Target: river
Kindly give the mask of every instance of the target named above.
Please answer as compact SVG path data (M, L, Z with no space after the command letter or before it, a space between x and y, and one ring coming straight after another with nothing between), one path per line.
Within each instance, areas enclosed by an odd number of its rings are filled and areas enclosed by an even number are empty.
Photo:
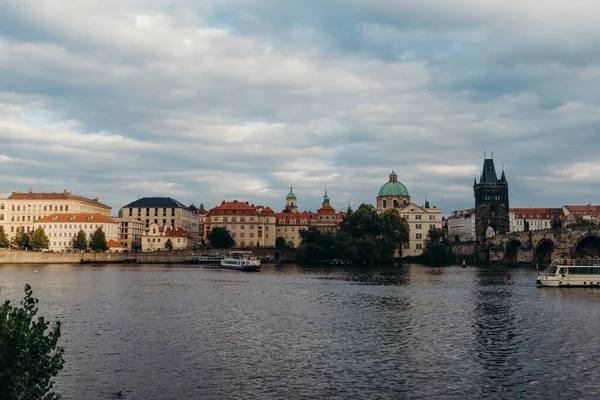
M600 289L536 288L536 271L530 268L486 267L446 267L439 269L414 264L397 267L347 268L315 268L263 266L261 272L251 273L183 266L0 265L0 300L19 301L27 281L40 301L40 314L52 320L61 319L66 364L56 380L56 390L67 399L111 399L120 390L124 399L319 399L323 398L408 399L541 399L558 398L589 399L600 398L600 372L598 354L600 347Z

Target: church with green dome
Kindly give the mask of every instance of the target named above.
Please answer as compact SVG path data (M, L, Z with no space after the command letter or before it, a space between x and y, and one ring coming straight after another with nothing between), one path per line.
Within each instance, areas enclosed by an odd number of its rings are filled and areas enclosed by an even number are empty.
M403 245L402 252L402 257L414 257L422 255L429 230L433 228L442 228L442 210L434 206L430 208L429 201L425 200L425 204L421 206L414 204L405 185L398 180L398 176L393 169L389 176L389 180L380 189L377 196L376 207L378 213L382 213L390 209L396 210L408 223L410 231L409 242Z

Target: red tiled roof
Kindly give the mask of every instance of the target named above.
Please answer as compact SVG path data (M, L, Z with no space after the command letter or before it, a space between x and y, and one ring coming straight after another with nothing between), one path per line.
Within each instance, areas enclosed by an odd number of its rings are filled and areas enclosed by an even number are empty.
M65 213L63 214L52 214L42 218L36 221L36 223L63 223L67 222L78 223L112 223L117 224L118 222L111 218L97 213Z
M318 210L318 214L334 214L336 213L334 208L332 206L328 205L324 205Z
M509 211L515 213L515 218L538 219L549 219L557 217L561 214L560 209L552 208L510 208Z
M275 213L276 219L276 224L279 225L292 225L291 222L292 219L295 219L295 225L306 226L311 225L312 217L312 213L305 211L304 212L294 213ZM306 224L302 225L301 222L302 218L306 219ZM285 222L282 224L279 223L283 217Z
M120 243L119 243L112 239L111 239L107 242L107 246L110 250L110 248L124 248L124 246Z
M53 192L45 193L41 193L27 192L29 193L14 192L7 198L10 200L74 200L90 204L107 209L111 209L111 207L99 202L97 198L95 199L91 199L81 196L73 195L69 192L65 190L64 192L60 193Z
M224 202L219 206L213 208L209 211L209 215L233 215L235 210L235 215L257 215L257 208L247 202L240 202L235 200L230 202Z
M155 236L176 237L189 237L189 236L183 229L179 227L173 228L174 227L170 227L158 226L159 234L152 234L147 231L146 232L145 236Z
M579 215L596 215L600 214L600 206L596 205L592 205L588 204L589 205L565 205L564 208L566 208L569 212L573 213L577 213Z
M474 208L469 208L471 209L462 210L458 210L452 211L452 212L448 218L449 219L458 219L467 217L473 214L474 212Z

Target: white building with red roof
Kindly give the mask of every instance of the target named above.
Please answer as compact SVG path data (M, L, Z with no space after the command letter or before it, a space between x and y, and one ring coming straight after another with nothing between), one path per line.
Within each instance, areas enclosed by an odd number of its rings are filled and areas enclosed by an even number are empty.
M184 250L189 248L192 243L192 239L183 228L166 226L162 226L152 222L142 237L142 252L150 252L176 250ZM172 245L172 249L168 248L169 239Z
M509 214L510 232L518 232L551 229L554 220L561 218L563 214L560 208L509 208Z
M81 196L75 195L65 189L63 192L35 192L31 189L25 193L15 191L5 199L0 199L0 226L3 226L6 233L10 239L15 235L18 229L22 229L26 232L30 233L34 231L35 222L50 215L57 214L79 213L98 214L110 217L111 207L99 202L97 198L92 199Z
M69 213L65 214L55 214L49 215L35 221L34 228L42 227L50 242L49 250L59 252L73 250L73 240L77 235L80 230L84 231L89 242L93 234L98 228L102 228L107 242L111 240L117 241L118 237L118 229L119 223L108 216L96 213Z
M236 200L228 202L223 201L221 205L213 208L208 212L207 231L208 232L216 227L223 227L229 231L235 242L235 247L239 248L248 247L274 247L276 236L276 221L275 212L269 207L251 204Z

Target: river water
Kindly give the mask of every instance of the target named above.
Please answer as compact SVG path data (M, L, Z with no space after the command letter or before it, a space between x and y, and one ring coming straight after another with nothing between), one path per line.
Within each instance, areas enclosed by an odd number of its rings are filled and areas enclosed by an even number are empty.
M536 288L536 271L529 268L446 267L439 270L415 264L398 267L351 268L313 268L265 266L257 273L179 266L82 266L76 265L0 266L0 300L20 300L25 282L32 284L35 297L40 298L40 313L52 320L59 318L63 324L61 343L65 348L65 367L57 378L56 390L67 399L111 399L120 390L125 399L314 399L326 398L413 399L549 399L554 398L587 399L600 398L600 289Z

